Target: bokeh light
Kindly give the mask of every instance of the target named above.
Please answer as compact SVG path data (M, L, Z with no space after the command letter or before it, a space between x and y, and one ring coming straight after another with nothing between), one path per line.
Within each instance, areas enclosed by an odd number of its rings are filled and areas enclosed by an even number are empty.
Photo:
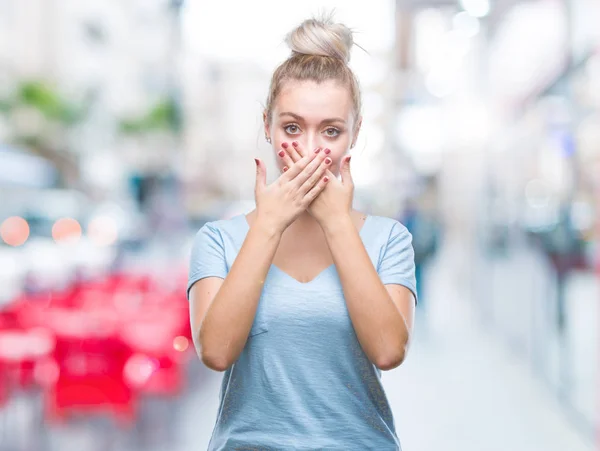
M138 387L146 383L158 368L158 364L151 358L143 354L138 353L129 358L124 368L124 376L131 387Z
M180 352L184 352L188 349L189 345L189 341L186 337L182 336L177 336L173 341L173 346L175 350Z
M62 218L56 221L52 229L52 235L53 239L57 242L76 241L80 239L82 234L81 226L77 220L70 218Z
M113 218L106 216L99 216L92 219L88 225L87 234L90 239L98 246L108 246L113 244L117 241L118 235L117 226L115 221Z
M26 220L20 217L12 216L3 221L0 227L0 235L6 244L13 246L19 246L25 243L29 237L30 229Z

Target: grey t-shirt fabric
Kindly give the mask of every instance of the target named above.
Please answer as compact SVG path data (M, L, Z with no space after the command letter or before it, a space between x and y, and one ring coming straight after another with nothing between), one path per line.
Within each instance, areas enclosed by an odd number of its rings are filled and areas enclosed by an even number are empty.
M253 325L244 349L235 364L224 372L220 395L220 407L208 450L361 450L400 450L400 443L396 434L393 416L381 382L381 372L369 360L360 346L347 310L341 283L334 264L307 283L299 282L272 264L265 281ZM383 284L400 284L411 290L417 300L412 236L405 227L394 219L378 216L368 216L359 234ZM208 277L225 278L250 228L244 214L229 219L208 222L198 231L193 244L190 261L188 291L196 281Z

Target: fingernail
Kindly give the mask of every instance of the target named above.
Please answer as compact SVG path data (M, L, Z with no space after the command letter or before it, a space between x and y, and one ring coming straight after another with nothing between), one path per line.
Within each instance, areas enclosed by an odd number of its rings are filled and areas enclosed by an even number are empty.
M286 172L288 169L288 167L286 166L283 167L283 172Z
M288 147L288 143L287 142L283 142L285 143L282 143L282 147L285 149L289 148Z
M324 151L325 154L328 154L332 151L330 149L326 148Z
M316 148L314 151L315 154L318 154L319 153L321 149L320 148Z
M259 160L255 158L254 160L256 164L257 167L259 164Z
M327 164L331 164L332 161L329 157L325 159L325 163Z
M285 153L283 150L278 153L278 154L280 157L284 157Z
M350 155L347 159L347 163L350 163L351 157Z
M329 179L326 175L323 180L324 182L328 182L329 180Z
M293 143L292 141L292 145L295 147L299 146L298 145L298 142L294 141Z

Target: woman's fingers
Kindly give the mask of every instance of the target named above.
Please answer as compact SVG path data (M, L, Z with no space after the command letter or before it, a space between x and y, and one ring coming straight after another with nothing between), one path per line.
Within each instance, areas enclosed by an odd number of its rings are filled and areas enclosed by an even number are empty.
M297 141L295 141L286 149L289 154L294 162L299 160L303 156L307 154L307 152L304 152L300 145Z
M255 158L256 168L255 192L259 192L263 190L266 186L266 170L263 165L260 159Z
M291 145L284 142L282 148L278 154L284 164L283 170L285 174L283 177L283 181L293 181L298 188L306 192L313 187L324 174L326 169L330 180L332 175L328 169L332 163L331 158L327 156L331 151L328 149L317 148L310 152L305 152L298 142L293 142ZM324 171L320 171L321 167L323 167Z
M320 167L323 163L326 158L326 156L321 152L317 154L313 154L312 161L294 178L294 182L299 189L312 177L314 173L318 171ZM331 160L329 157L329 162L325 164L328 165L327 166L331 164ZM303 157L299 162L303 161L307 157Z
M297 177L307 171L310 173L314 172L318 164L308 167L318 155L314 154L312 155L303 157L295 163L291 163L287 170L281 175L279 180L284 183L293 181L297 182ZM299 187L308 177L303 175L300 183L295 184Z
M310 205L323 190L331 178L327 174L319 179L317 183L308 191L303 199L307 206Z
M281 158L284 164L284 167L290 168L297 160L293 160L292 158L286 150L290 146L286 143L282 144L283 149L278 152L279 157Z
M308 178L301 187L301 191L305 193L309 192L314 185L318 183L319 179L326 175L326 171L329 173L328 169L331 165L332 161L330 157L325 157L321 162L321 163L317 168Z
M299 161L302 157L306 155L310 155L311 152L306 151L302 148L300 144L295 142L290 146L284 148L294 162ZM311 151L317 154L323 151L327 155L331 154L331 150L327 148L318 147Z

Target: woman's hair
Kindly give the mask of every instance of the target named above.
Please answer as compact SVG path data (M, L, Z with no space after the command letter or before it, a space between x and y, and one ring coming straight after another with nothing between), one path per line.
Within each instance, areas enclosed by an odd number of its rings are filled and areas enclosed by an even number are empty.
M332 14L318 18L306 20L286 36L286 41L292 52L289 58L276 69L272 77L265 112L267 116L267 121L270 122L275 101L286 81L304 81L308 80L320 83L330 80L335 80L349 89L353 103L355 126L361 111L361 97L359 84L357 79L348 65L351 49L354 43L351 29L342 24L334 23Z

